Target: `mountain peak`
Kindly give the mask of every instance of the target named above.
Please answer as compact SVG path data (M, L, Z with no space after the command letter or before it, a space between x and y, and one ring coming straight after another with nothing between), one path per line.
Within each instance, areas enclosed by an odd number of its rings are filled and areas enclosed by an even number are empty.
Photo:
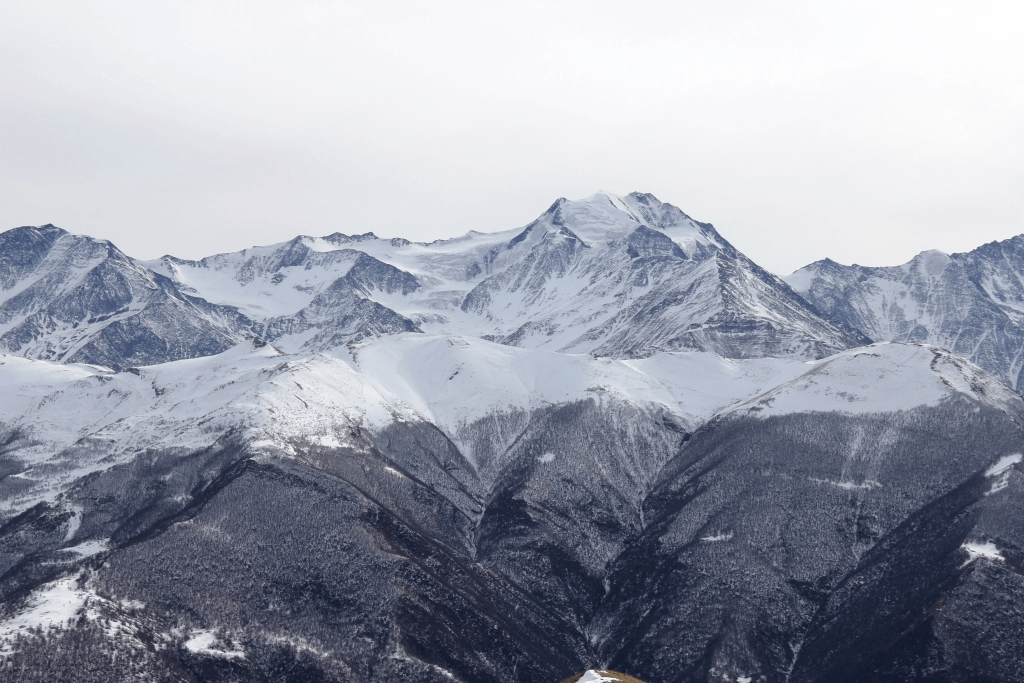
M573 235L589 246L605 245L625 239L639 227L644 226L664 233L687 254L702 254L722 248L733 249L710 224L700 223L673 205L662 202L650 193L633 192L623 196L603 190L584 198L575 200L559 198L537 219L526 228L531 231L545 224L556 230L566 228ZM523 232L517 238L523 238Z

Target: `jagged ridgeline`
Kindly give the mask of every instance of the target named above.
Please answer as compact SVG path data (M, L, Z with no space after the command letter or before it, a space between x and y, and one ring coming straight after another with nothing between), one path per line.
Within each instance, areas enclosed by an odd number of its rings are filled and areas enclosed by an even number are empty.
M822 299L812 302L741 254L711 227L648 195L599 195L580 201L560 200L526 228L424 244L336 233L192 261L171 257L137 262L110 244L48 226L0 233L0 681L351 681L384 683L632 680L675 682L1009 681L1024 667L1024 476L1024 404L1008 377L929 343L870 343L875 332ZM943 276L953 266L931 256L923 271ZM962 281L944 285L956 307Z
M923 252L906 264L890 267L844 266L828 259L811 264L787 277L788 282L819 309L833 318L862 331L876 341L936 344L967 358L1019 389L1024 370L1024 240L1023 234L1008 240L986 244L970 252L949 255L933 250Z

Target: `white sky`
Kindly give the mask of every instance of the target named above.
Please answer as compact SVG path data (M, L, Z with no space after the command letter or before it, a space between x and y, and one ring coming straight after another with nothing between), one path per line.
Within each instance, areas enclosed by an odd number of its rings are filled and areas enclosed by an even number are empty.
M957 252L1024 231L1024 2L600 2L503 2L209 2L57 2L4 0L0 32L0 229L47 222L112 241L133 257L198 256L314 234L366 232L424 240L525 225L560 196L579 198L597 191L648 191L707 222L764 267L783 275L819 257L878 266L899 263L928 247Z

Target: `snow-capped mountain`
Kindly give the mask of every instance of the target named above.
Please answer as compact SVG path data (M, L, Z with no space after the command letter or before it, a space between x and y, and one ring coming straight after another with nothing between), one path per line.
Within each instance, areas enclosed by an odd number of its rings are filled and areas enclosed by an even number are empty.
M901 266L883 267L844 266L827 259L804 267L784 279L820 310L877 341L925 342L944 347L977 363L1015 387L1020 387L1024 368L1024 235L1004 241L986 244L970 252L948 255L938 251L925 251Z
M335 233L191 261L168 257L142 264L101 242L51 228L23 228L0 235L4 310L25 341L0 357L0 627L0 679L23 681L69 680L474 682L557 681L576 672L626 671L647 682L1011 681L1024 662L1023 399L997 376L937 345L865 342L748 260L712 228L647 195L602 195L558 203L524 229L424 244Z
M784 283L743 256L713 229L647 194L618 196L602 193L580 201L560 200L526 228L423 244L366 235L299 236L289 242L190 261L169 256L150 262L133 261L107 242L72 235L51 226L11 230L2 235L3 278L0 305L0 349L31 358L100 364L119 369L217 353L255 334L287 351L316 351L372 336L413 332L475 336L514 346L623 358L643 357L662 350L711 350L728 357L792 356L815 359L868 340L820 315Z
M318 350L369 334L416 330L429 333L476 336L515 346L623 358L644 357L660 350L711 350L728 357L794 356L814 359L867 340L824 319L778 279L746 259L713 229L649 195L635 193L625 197L601 193L580 201L560 200L527 227L494 234L470 233L464 237L425 244L379 239L371 234L356 236L298 237L292 242L189 262L170 257L143 264L174 281L187 292L218 305L231 306L253 319L262 337L287 350ZM374 302L373 310L358 314L361 326L342 325L318 312L349 308L348 301Z
M119 368L218 353L243 340L247 321L233 309L215 306L179 291L175 284L133 261L108 242L70 234L52 226L18 228L0 234L0 350L25 357L98 364Z

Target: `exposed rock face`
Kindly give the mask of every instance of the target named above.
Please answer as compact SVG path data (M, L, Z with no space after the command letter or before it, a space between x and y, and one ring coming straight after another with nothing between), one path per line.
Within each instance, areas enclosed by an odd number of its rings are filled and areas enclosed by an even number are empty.
M946 348L977 363L1015 387L1019 387L1024 366L1024 261L1024 235L1001 242L992 242L967 253L947 255L937 251L924 252L902 266L876 268L841 265L830 260L819 261L794 273L785 279L822 312L861 331L875 341L926 342Z

